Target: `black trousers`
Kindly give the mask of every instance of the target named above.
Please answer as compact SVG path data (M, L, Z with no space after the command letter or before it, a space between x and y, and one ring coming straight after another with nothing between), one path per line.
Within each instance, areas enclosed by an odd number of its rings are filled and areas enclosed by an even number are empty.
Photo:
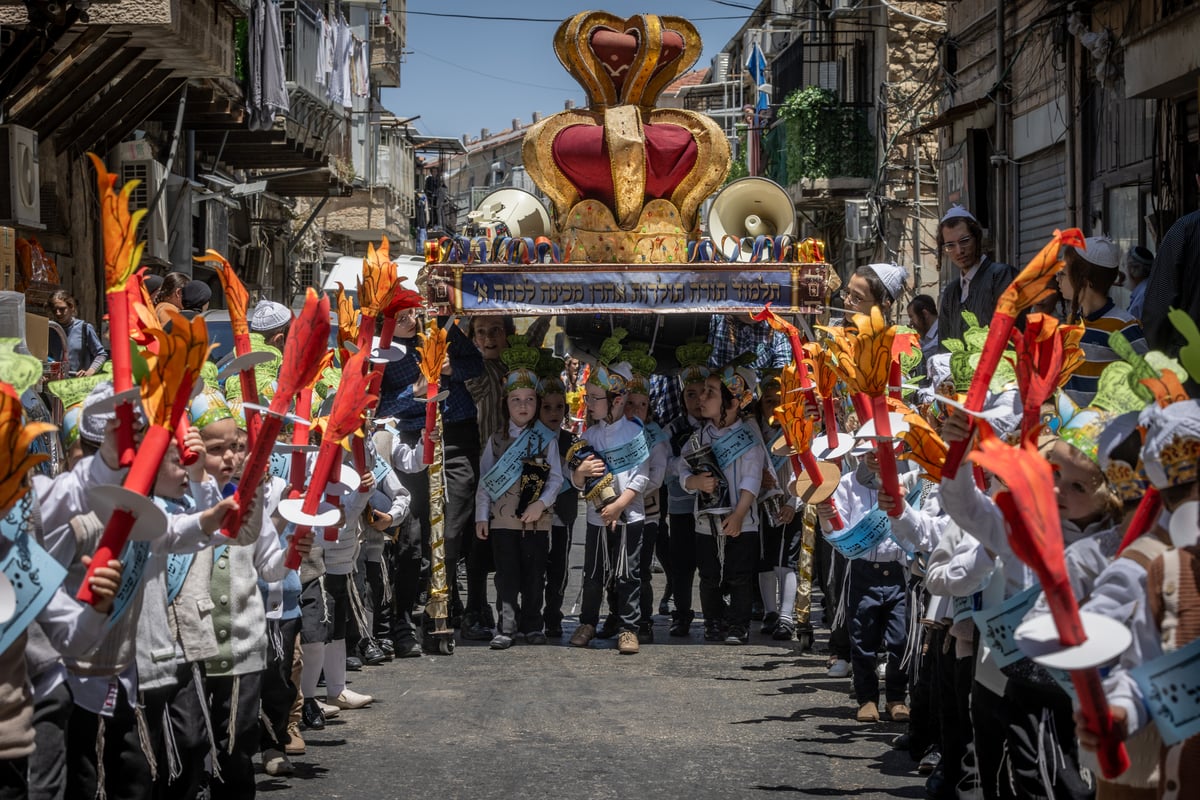
M113 716L104 718L103 753L106 797L112 800L143 800L151 797L153 784L149 764L141 748L134 710L123 686L119 686ZM101 716L76 706L72 711L67 727L67 767L66 798L95 798L98 788L98 769L97 746Z
M295 645L300 632L301 619L296 618L279 620L267 619L268 644L267 649L267 666L262 674L261 695L262 712L269 724L262 727L259 746L261 750L274 749L282 751L290 739L287 729L292 708L299 690L292 679L295 656Z
M416 642L416 627L413 615L419 599L428 562L423 556L421 526L415 513L411 513L402 521L392 553L391 572L394 611L392 631L396 645ZM448 572L447 579L454 585L453 574Z
M262 684L262 671L238 676L207 677L211 716L218 755L217 762L220 772L219 778L214 774L210 785L212 798L254 798L256 789L253 756L258 752L260 740L259 709ZM234 693L235 681L237 686L236 697Z
M909 694L910 718L908 724L910 739L909 751L912 756L919 759L932 746L942 747L940 734L943 702L954 702L951 694L943 695L937 690L937 662L946 638L946 628L938 626L922 626L921 637L921 649L913 655L909 665Z
M876 673L877 655L882 645L888 654L885 678L885 697L888 702L904 702L907 692L907 675L901 666L906 643L908 615L907 583L903 568L898 562L871 562L857 559L850 562L850 577L847 612L849 622L854 688L859 704L879 701L879 687Z
M499 632L511 636L515 633L541 632L543 628L542 605L545 589L546 564L549 550L549 531L524 531L505 529L492 529L489 536L496 565L496 586L499 605Z
M0 760L0 800L25 800L29 797L28 772L28 759L22 756L21 758Z
M669 536L670 566L672 593L674 599L676 619L683 619L690 623L694 619L693 600L693 589L696 571L696 526L694 514L690 513L669 514L668 532Z
M1075 738L1072 703L1065 693L1055 688L1010 679L1005 690L1004 705L1008 721L1007 728L1008 748L1015 794L1022 798L1065 800L1092 800L1095 790L1084 782L1079 772L1078 743ZM1051 785L1047 787L1039 761L1039 752L1046 760L1045 772L1051 776Z
M985 800L1016 800L1017 796L1012 785L1009 754L1007 750L1007 716L1004 698L974 681L972 688L970 712L973 734L975 756L982 792Z
M824 536L819 535L815 537L814 560L814 581L818 582L822 591L822 610L824 623L830 630L829 644L831 655L849 662L851 656L851 651L848 622L851 609L847 608L845 614L839 624L834 624L839 604L843 601L843 593L844 579L850 563L829 544Z
M384 564L392 564L392 552L395 548L394 542L389 538L385 542L381 561L365 561L365 579L369 590L364 600L370 615L372 627L372 637L376 639L393 639L394 597L384 600L390 588L385 586Z
M202 704L201 693L205 691L202 666L195 672L189 663L178 667L175 685L142 693L143 711L155 758L157 776L154 781L153 796L157 800L190 800L199 796L205 781L205 762L210 746L204 720L205 708ZM177 759L178 776L171 780L171 759ZM200 685L197 687L196 672L200 674Z
M569 573L569 562L572 534L570 526L552 526L546 569L543 621L547 625L561 625L563 618L563 607L565 600L565 594Z
M602 528L588 523L586 532L582 603L579 623L597 625L606 584L610 579L614 582L617 611L623 630L636 631L640 620L640 569L641 543L643 523L637 522L622 526Z
M695 538L695 549L699 577L701 607L706 625L723 623L730 628L745 632L749 630L752 604L758 593L756 568L760 553L760 535L756 532L743 532L737 537L721 536L698 532ZM722 556L717 549L724 544L723 567ZM723 596L727 590L730 599L727 605ZM696 526L707 525L707 521L701 520Z
M661 489L660 504L661 513L654 551L659 563L662 567L666 580L665 587L661 602L665 602L674 596L672 565L670 551L670 515L666 512L667 506L667 491L665 487Z
M62 800L66 779L66 730L74 705L69 685L64 681L44 697L38 698L34 705L33 724L35 736L35 751L28 758L28 796L33 800Z
M642 544L639 565L640 589L639 598L641 625L647 628L652 625L653 616L655 612L652 579L652 567L659 531L659 523L656 521L643 523Z

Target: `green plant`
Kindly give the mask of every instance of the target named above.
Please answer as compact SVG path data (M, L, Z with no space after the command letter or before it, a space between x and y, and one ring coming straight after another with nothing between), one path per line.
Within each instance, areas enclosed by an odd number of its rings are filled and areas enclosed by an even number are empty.
M730 167L726 181L728 183L748 176L747 155L747 126L743 123L738 123L736 127L738 141L737 154L732 157Z
M842 104L833 91L810 85L791 93L780 107L779 116L785 128L786 174L790 180L839 177L870 177L874 167L874 145L868 125L867 110Z

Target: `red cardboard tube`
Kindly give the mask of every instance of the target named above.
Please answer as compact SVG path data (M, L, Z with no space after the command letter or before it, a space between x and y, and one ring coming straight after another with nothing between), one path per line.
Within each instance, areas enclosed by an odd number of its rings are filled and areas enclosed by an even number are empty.
M1135 540L1147 532L1156 522L1162 508L1162 499L1158 490L1153 487L1149 487L1141 499L1130 522L1129 526L1117 552L1117 556Z
M834 401L832 397L823 398L822 404L823 412L823 420L829 448L836 449L839 445L839 436L837 428L837 424Z
M106 292L106 302L109 314L111 358L113 365L113 375L114 393L120 394L133 388L132 360L130 348L128 306L126 291ZM134 411L132 403L126 402L116 406L117 427L116 431L119 467L128 467L133 464L135 457L134 428Z
M1007 314L998 313L993 316L979 363L974 373L964 405L968 409L975 412L981 411L985 402L989 384L1001 359L1015 323L1015 319ZM962 440L950 443L942 472L943 479L954 479L970 444L970 436ZM970 426L974 427L974 419L969 417Z
M1100 742L1096 752L1102 773L1106 779L1112 780L1124 773L1130 767L1130 759L1123 742L1115 736L1111 710L1106 697L1098 670L1094 669L1077 670L1070 673L1072 683L1080 702L1080 709L1088 728L1099 735Z
M810 450L805 450L797 455L805 470L810 476L814 486L821 486L825 477L821 474L817 460ZM844 529L844 523L831 495L827 502L836 515L829 521L833 530L838 531ZM793 461L793 467L797 474L801 471L797 468L801 465Z
M898 477L898 470L895 457L894 444L891 440L891 429L886 394L871 398L874 406L874 419L878 438L876 442L876 453L880 468L880 475L883 488L896 502L895 507L887 513L896 519L903 514L903 496L900 492Z
M124 482L124 488L148 497L152 492L159 468L172 439L171 431L162 426L154 425L147 430ZM136 518L126 510L117 509L107 523L91 562L76 596L79 601L90 604L95 604L95 597L90 586L90 581L96 569L107 565L110 560L118 558L125 547Z
M430 383L427 390L427 398L425 432L423 455L423 463L427 466L433 463L434 457L434 448L433 435L437 419L437 402L434 398L438 395L438 383Z

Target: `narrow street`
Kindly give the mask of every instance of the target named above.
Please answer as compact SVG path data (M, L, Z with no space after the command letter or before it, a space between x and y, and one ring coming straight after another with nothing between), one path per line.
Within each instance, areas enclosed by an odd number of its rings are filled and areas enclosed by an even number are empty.
M353 689L378 698L370 709L343 712L322 731L305 731L308 753L293 758L297 775L285 780L259 775L258 789L277 797L402 798L425 796L460 798L554 797L559 798L688 798L749 797L777 793L818 797L923 798L923 780L907 753L890 749L890 742L904 727L895 723L856 724L848 679L828 679L824 652L802 653L755 633L747 647L703 643L698 621L689 640L666 637L667 617L655 617L655 642L634 656L619 656L613 639L581 652L565 644L578 619L571 615L562 640L538 647L519 644L504 652L491 651L485 642L460 643L454 655L396 661L352 674ZM581 543L575 542L569 603L577 594L583 554ZM818 631L817 651L824 651L825 631ZM656 597L664 576L655 575Z

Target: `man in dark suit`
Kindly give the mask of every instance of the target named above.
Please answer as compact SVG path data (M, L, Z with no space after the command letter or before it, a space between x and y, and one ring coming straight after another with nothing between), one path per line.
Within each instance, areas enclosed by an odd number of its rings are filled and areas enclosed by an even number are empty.
M939 250L949 256L956 268L954 277L946 282L940 296L938 322L938 329L941 340L961 338L966 327L961 312L967 310L975 314L980 324L985 326L989 324L1000 296L1018 273L1013 266L993 261L982 250L983 229L974 216L962 206L954 205L940 221L938 237Z

